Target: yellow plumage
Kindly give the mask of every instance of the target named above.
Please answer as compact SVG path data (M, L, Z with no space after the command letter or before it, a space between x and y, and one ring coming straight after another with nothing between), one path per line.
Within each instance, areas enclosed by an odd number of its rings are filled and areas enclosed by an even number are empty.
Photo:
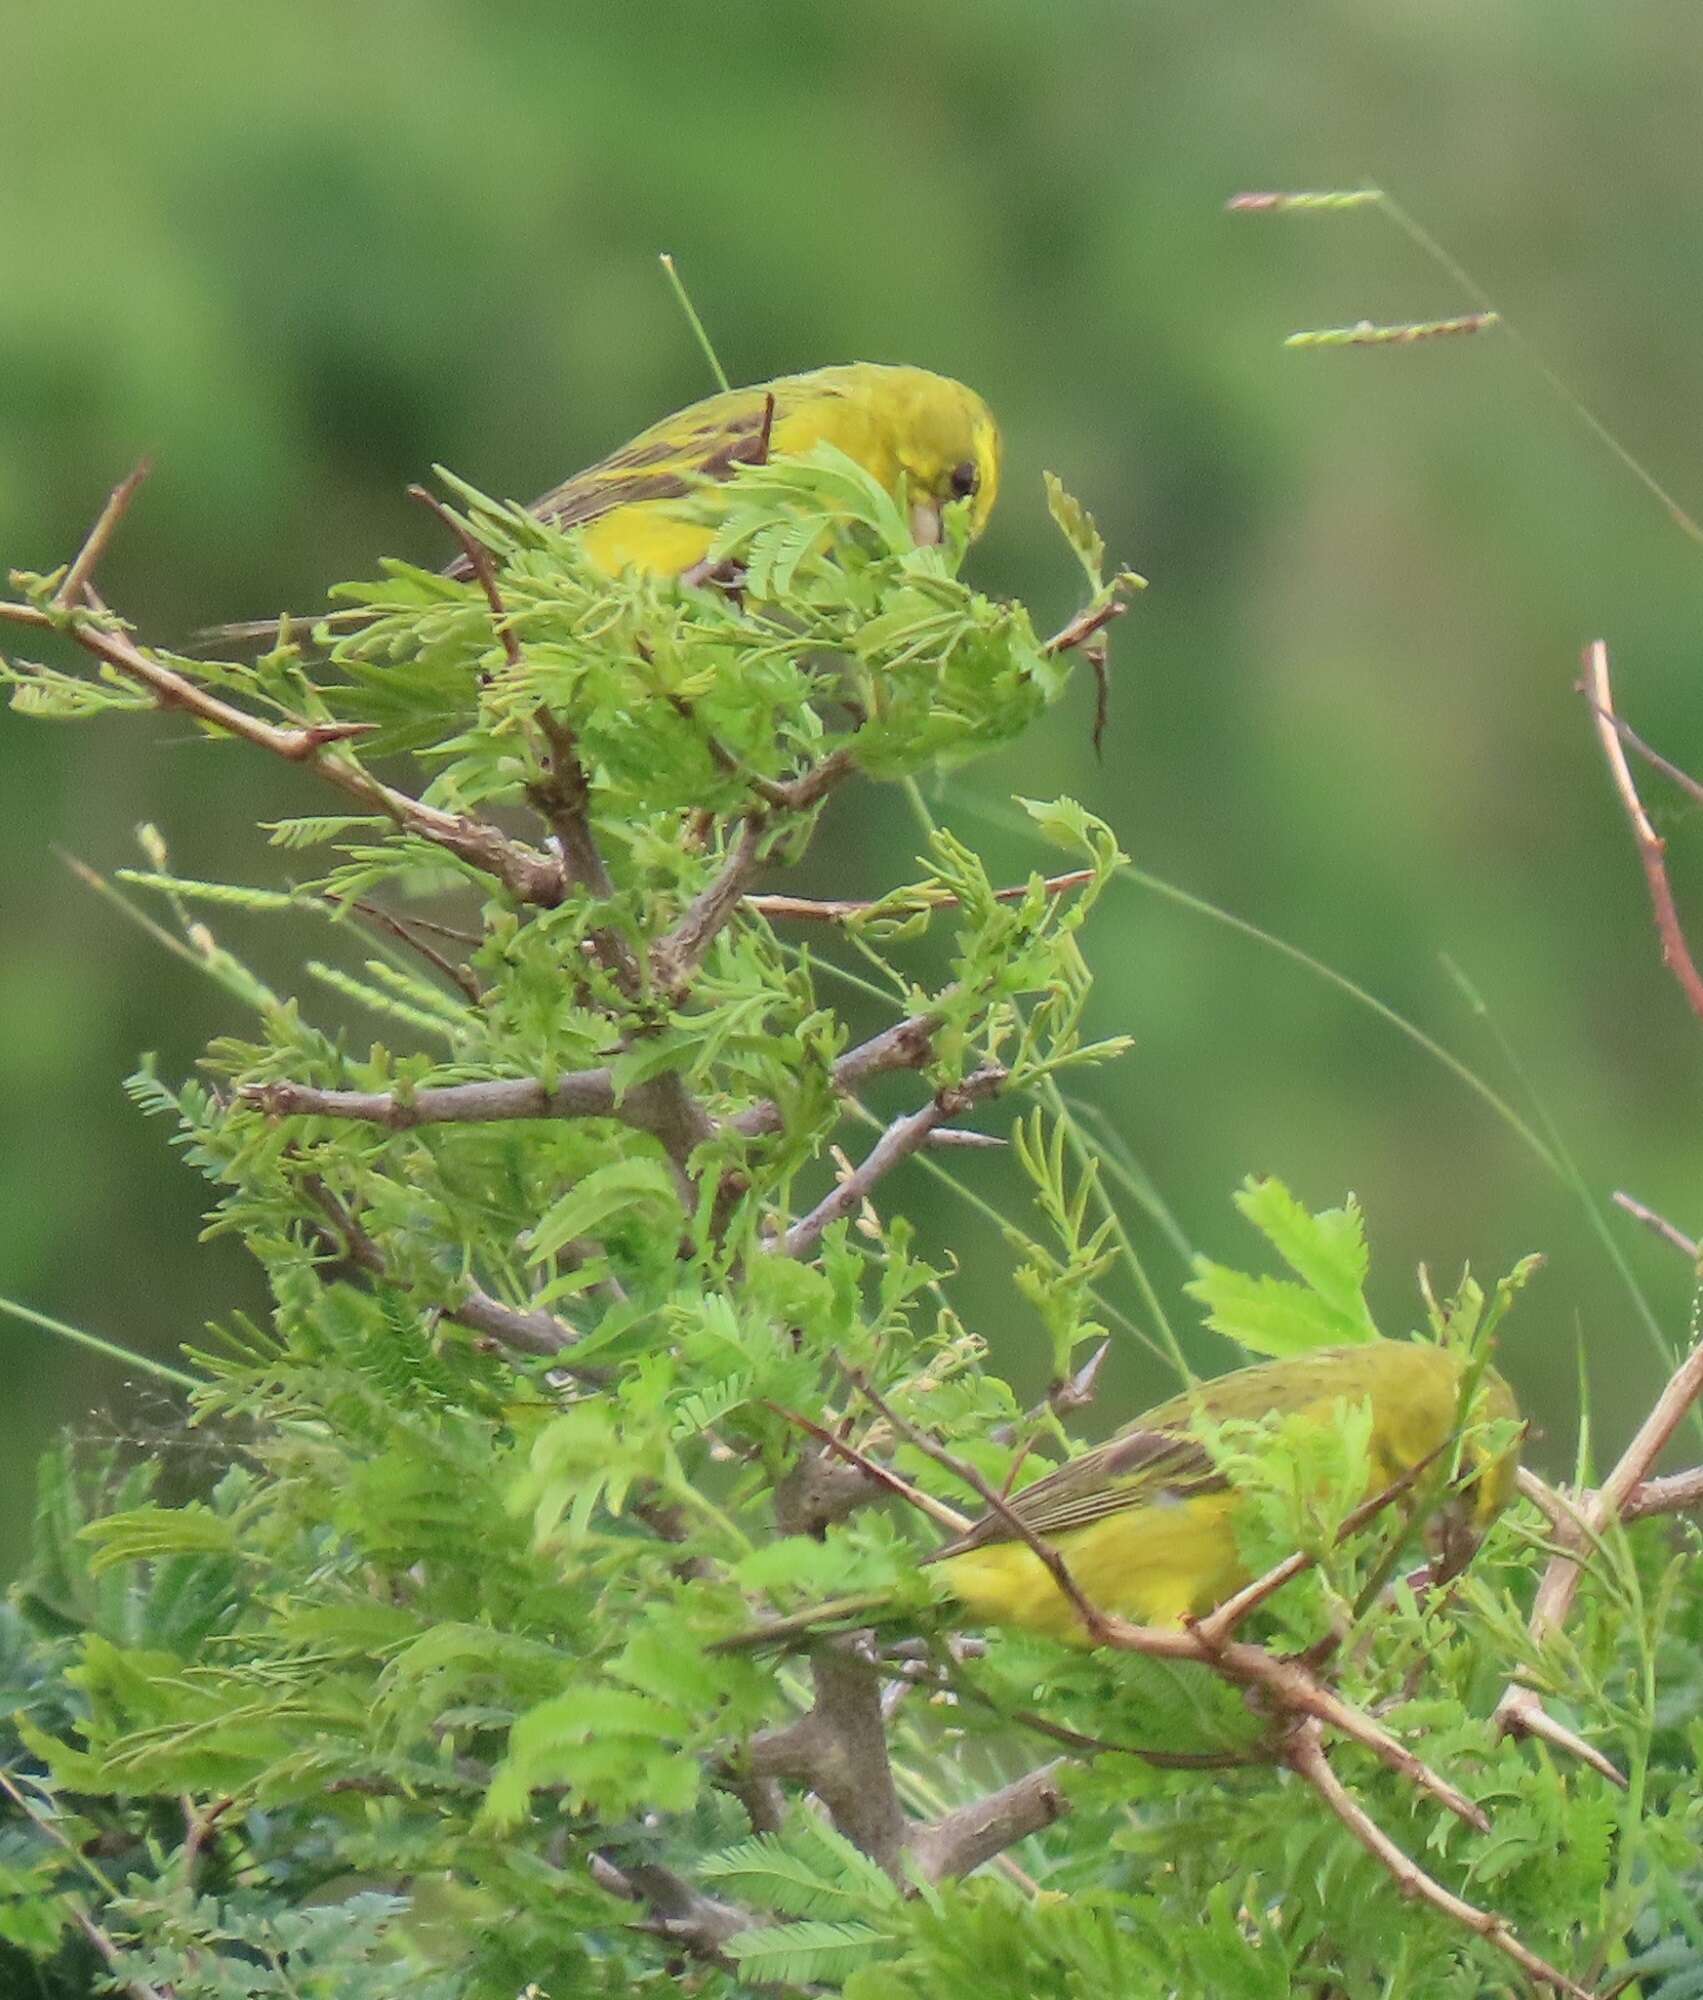
M1074 1581L1096 1607L1147 1625L1172 1626L1210 1609L1249 1580L1235 1538L1238 1496L1191 1427L1197 1417L1213 1423L1273 1414L1336 1425L1346 1405L1369 1405L1371 1418L1367 1496L1381 1491L1422 1464L1448 1442L1458 1423L1464 1361L1454 1352L1419 1343L1376 1340L1262 1363L1225 1375L1151 1409L1107 1441L1011 1496L1010 1511L1063 1555ZM1044 1563L1000 1515L990 1514L926 1559L976 1622L1017 1626L1073 1643L1086 1643L1081 1621ZM1518 1461L1513 1449L1493 1457L1469 1435L1461 1488L1447 1503L1460 1527L1480 1536L1511 1495ZM737 1635L724 1646L760 1645L834 1623L880 1615L883 1598L842 1599ZM1475 1421L1515 1417L1517 1408L1505 1381L1487 1369L1480 1387Z
M711 396L659 421L599 462L535 501L528 511L559 528L580 527L586 554L610 575L630 566L651 574L683 574L704 559L716 531L714 500L698 482L727 477L739 464L806 454L819 444L832 444L867 470L894 496L905 493L918 542L940 540L940 509L955 500L968 501L971 534L980 532L997 493L1000 436L983 399L956 381L918 368L858 363L829 367Z
M984 400L959 382L923 369L868 362L827 367L717 394L669 415L534 502L528 511L559 529L580 529L585 551L597 568L612 576L628 568L652 575L687 575L704 561L720 522L715 483L727 480L739 465L806 454L819 444L835 445L908 505L913 537L923 545L942 539L942 509L965 502L970 536L980 534L997 495L1000 460L999 430ZM266 620L214 627L204 640L275 640L280 621ZM324 622L333 627L359 626L373 615L361 610L331 612ZM446 575L470 577L471 566L464 557L448 566Z

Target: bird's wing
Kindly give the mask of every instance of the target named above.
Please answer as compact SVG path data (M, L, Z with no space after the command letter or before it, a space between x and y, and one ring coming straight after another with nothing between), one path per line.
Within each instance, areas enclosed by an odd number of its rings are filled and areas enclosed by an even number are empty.
M1067 1463L1010 1497L1009 1512L1037 1535L1049 1538L1137 1506L1172 1504L1196 1493L1222 1489L1227 1483L1204 1448L1189 1435L1145 1428L1130 1431ZM943 1560L987 1545L1019 1539L1003 1515L991 1512L977 1521L963 1536L930 1554L928 1561Z
M690 491L692 479L725 479L738 464L761 462L772 413L771 392L758 388L727 392L663 422L534 501L527 510L560 529L580 525L624 505L643 500L680 496Z
M627 504L684 496L698 479L725 480L738 464L764 462L777 399L773 391L762 387L725 392L666 419L533 501L526 511L560 531L587 524ZM465 555L446 566L444 574L464 579L473 573Z

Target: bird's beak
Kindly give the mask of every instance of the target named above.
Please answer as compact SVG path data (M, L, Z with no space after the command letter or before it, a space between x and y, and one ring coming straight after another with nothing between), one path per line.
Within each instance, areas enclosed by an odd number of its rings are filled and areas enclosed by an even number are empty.
M914 501L910 507L910 526L914 542L919 546L937 546L944 540L940 504L933 501Z

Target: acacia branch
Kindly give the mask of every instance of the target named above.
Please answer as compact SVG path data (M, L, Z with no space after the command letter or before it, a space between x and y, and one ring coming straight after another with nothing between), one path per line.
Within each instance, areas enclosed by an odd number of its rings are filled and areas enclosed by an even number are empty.
M1665 864L1665 844L1654 828L1641 801L1621 741L1614 708L1607 645L1600 639L1587 648L1582 686L1591 705L1601 746L1621 803L1630 824L1646 878L1664 964L1671 970L1695 1016L1703 1021L1703 981L1685 939Z
M602 1067L558 1077L552 1087L535 1078L503 1079L421 1088L408 1093L325 1089L283 1080L245 1085L240 1098L273 1117L318 1116L369 1123L400 1131L424 1124L496 1122L515 1119L610 1117L650 1131L646 1108L652 1100L647 1086L638 1086L617 1104L611 1069Z
M777 1247L782 1255L797 1258L810 1254L828 1227L853 1213L876 1185L891 1169L922 1147L937 1127L998 1089L1006 1081L1007 1071L991 1067L973 1073L960 1084L943 1088L922 1108L894 1121L858 1167L844 1178L812 1211L787 1231Z
M1592 2000L1590 1993L1519 1942L1504 1918L1454 1895L1414 1862L1358 1805L1329 1764L1317 1723L1304 1723L1294 1732L1287 1747L1286 1760L1353 1837L1388 1871L1403 1896L1420 1900L1477 1935L1518 1965L1531 1979L1575 2000Z
M591 831L589 815L589 781L578 753L577 738L571 728L541 704L533 717L549 749L546 771L528 790L529 799L550 824L560 848L567 877L583 886L601 901L613 896L613 884ZM623 977L630 990L637 990L637 968L628 955ZM607 941L602 947L608 957Z
M743 1771L761 1780L784 1777L805 1785L821 1799L839 1831L899 1880L908 1829L893 1777L879 1691L880 1682L866 1661L845 1653L818 1652L810 1658L815 1695L810 1709L792 1724L760 1733L743 1747Z
M913 1866L926 1882L966 1875L1020 1841L1056 1822L1069 1808L1058 1781L1063 1761L1055 1759L985 1796L953 1810L912 1835L909 1850Z
M104 612L93 614L73 608L67 616L55 616L29 605L0 601L0 622L66 631L75 642L126 678L146 688L160 708L188 713L207 726L288 761L304 765L346 795L392 819L401 830L426 841L500 881L519 902L553 906L561 900L564 872L556 858L506 836L490 822L442 811L377 780L349 755L324 753L372 731L373 724L351 722L278 726L242 710L152 657Z

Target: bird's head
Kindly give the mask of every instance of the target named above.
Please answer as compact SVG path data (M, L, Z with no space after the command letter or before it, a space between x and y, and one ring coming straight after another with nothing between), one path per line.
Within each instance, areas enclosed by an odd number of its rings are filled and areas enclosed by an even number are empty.
M903 386L904 412L898 427L900 464L906 476L912 534L919 545L931 545L943 540L942 510L955 503L968 503L968 528L972 540L982 532L997 496L1000 465L1000 436L994 417L981 397L959 382L919 370L898 371L915 379Z

